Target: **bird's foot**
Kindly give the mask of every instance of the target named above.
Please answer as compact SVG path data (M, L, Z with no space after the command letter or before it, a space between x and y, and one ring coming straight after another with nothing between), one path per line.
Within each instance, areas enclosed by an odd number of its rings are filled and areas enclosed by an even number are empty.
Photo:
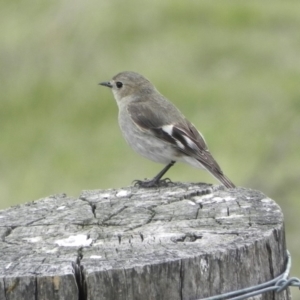
M134 186L138 187L147 188L155 187L166 186L170 183L172 183L172 181L168 178L163 179L159 180L158 180L155 178L154 178L150 180L134 180L133 182Z

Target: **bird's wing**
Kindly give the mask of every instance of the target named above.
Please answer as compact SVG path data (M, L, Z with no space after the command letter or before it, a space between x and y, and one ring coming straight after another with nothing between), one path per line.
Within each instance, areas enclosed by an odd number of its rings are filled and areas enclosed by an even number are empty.
M174 125L173 130L173 136L178 139L180 138L182 143L184 144L184 149L182 152L191 156L198 160L204 168L205 168L216 178L223 184L228 188L235 188L235 186L230 179L226 177L220 167L211 154L208 149L203 137L194 126L194 125L187 120L185 120L186 126L180 128L180 124L179 126Z
M179 121L174 122L174 118L170 119L169 117L170 113L164 106L154 112L150 105L145 102L133 103L129 104L127 108L130 116L136 125L143 131L156 136L158 138L173 145L176 150L183 154L193 157L199 161L206 169L220 173L222 172L219 166L210 153L203 137L191 123L183 117L179 111L172 111L172 115Z
M209 151L204 139L192 123L189 122L174 106L164 105L160 105L160 109L155 111L153 109L151 103L140 101L136 103L133 102L127 106L130 117L139 129L160 139L173 145L180 155L180 153L194 158L215 177L228 188L234 188L235 186L223 173L220 167Z

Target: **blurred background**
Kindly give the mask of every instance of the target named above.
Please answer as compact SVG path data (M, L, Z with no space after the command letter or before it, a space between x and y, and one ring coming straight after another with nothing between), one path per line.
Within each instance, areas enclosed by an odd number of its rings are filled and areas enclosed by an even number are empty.
M33 1L30 5L25 1L0 1L0 108L0 209L62 192L77 198L81 190L115 188L131 185L132 180L153 177L163 167L137 155L127 146L120 133L117 122L117 107L110 90L97 85L123 70L137 71L151 80L162 94L171 99L204 135L212 153L228 177L237 185L260 190L280 204L285 216L288 247L293 257L293 275L300 277L299 201L300 103L300 1L198 1L103 1L89 0ZM216 183L213 177L201 171L179 163L167 173L173 181L200 181Z

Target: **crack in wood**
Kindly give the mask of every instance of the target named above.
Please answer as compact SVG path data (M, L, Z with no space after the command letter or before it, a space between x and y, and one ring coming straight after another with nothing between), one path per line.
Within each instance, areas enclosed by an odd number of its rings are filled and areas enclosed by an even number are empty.
M212 220L213 218L218 225L222 225L222 222L221 221L216 218L218 217L213 217Z
M250 228L251 226L252 228L252 223L251 216L249 216L248 224Z
M75 262L72 263L73 271L75 277L76 283L78 290L78 300L85 300L87 299L86 284L85 278L83 270L85 268L81 265L81 261L83 258L82 248L79 248L77 252L78 252L78 254Z
M266 248L268 253L269 267L270 272L271 276L271 278L275 278L273 265L272 250L269 242L266 243ZM273 299L275 299L275 291L270 292L273 294Z
M179 295L180 293L180 299L183 300L184 298L183 294L184 278L184 271L183 260L184 259L180 260L180 271L179 275L180 279L180 290Z
M10 227L5 227L5 231L4 232L1 236L1 241L4 242L5 242L5 238L9 236L11 233L13 229Z
M108 216L107 218L103 219L102 224L112 226L112 224L106 224L107 221L112 220L110 219L117 215L123 211L128 207L126 206L124 206L120 208L120 209L113 213Z
M140 231L139 233L142 243L144 241L144 237L142 233Z
M268 253L269 265L270 273L272 277L273 279L274 277L274 271L273 267L272 254L272 250L269 243L267 241L266 246L266 248Z
M91 202L87 199L84 197L79 197L79 200L81 200L87 203L91 208L91 210L93 214L95 219L97 219L96 212L96 208L97 208L96 204Z
M190 242L194 242L199 239L202 239L203 237L203 235L202 234L188 233L182 236L177 238L175 237L171 238L172 242L177 243Z
M45 219L45 216L48 214L45 214L45 215L37 219L27 223L26 226L28 226L33 225L34 227L34 223L38 222ZM39 223L38 225L40 225Z
M91 204L92 214L93 212L94 218L97 218L96 211L96 205L95 204Z
M151 208L147 209L152 213L150 217L148 219L145 224L147 224L151 223L156 214L156 211Z
M148 220L141 224L140 224L133 226L129 226L129 228L125 229L124 232L126 232L131 231L144 226L147 224L151 223L156 214L157 213L153 210L151 209L153 208L149 208L146 210L148 210L152 213L150 217L149 216Z
M195 219L198 219L199 213L199 212L203 207L203 205L201 204L195 204L199 206L196 213Z

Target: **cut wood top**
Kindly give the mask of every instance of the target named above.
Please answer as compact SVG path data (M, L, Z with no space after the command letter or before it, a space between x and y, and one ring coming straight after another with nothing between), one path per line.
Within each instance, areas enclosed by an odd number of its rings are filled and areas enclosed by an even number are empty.
M130 187L119 189L83 191L79 198L68 197L64 194L55 195L0 211L0 231L2 239L0 252L5 254L0 256L1 268L0 274L10 273L21 263L37 264L38 269L53 256L72 255L77 258L79 248L86 247L86 254L84 258L95 264L96 269L102 265L106 268L113 267L120 264L124 267L147 262L147 258L158 261L166 259L169 255L174 258L183 255L182 250L188 256L194 253L215 251L220 248L246 244L260 239L271 230L283 224L283 216L278 204L260 192L244 188L229 190L216 186L177 183L176 185L171 184L167 187L144 189ZM27 268L21 268L25 274Z
M281 272L285 249L283 226L283 215L279 207L275 202L258 191L242 188L232 189L204 184L170 183L166 187L143 189L132 187L118 189L83 191L79 198L68 197L63 193L0 211L0 278L30 276L37 277L76 274L78 286L82 284L82 270L86 277L94 272L122 269L121 270L159 264L169 261L191 259L205 255L219 255L223 252L261 243L265 240L282 240L277 253L283 256L277 270L274 266L272 271L276 276ZM203 273L208 266L204 259L200 265ZM85 277L85 284L89 285Z

